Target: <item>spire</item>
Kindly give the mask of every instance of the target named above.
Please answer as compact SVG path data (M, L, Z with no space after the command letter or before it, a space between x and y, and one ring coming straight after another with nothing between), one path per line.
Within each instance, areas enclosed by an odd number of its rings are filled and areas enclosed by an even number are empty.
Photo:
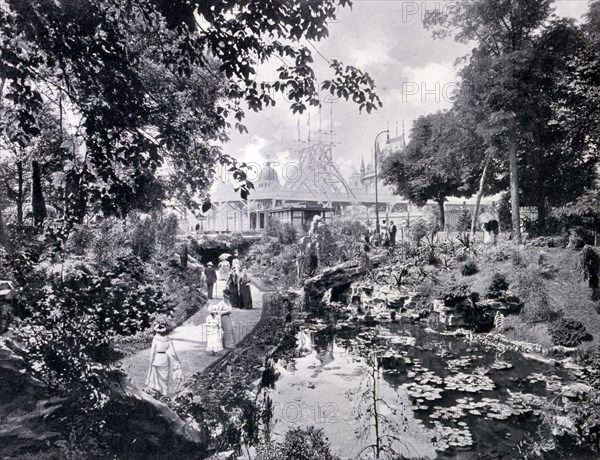
M361 159L361 163L360 170L361 176L364 176L365 172L364 156L363 155Z

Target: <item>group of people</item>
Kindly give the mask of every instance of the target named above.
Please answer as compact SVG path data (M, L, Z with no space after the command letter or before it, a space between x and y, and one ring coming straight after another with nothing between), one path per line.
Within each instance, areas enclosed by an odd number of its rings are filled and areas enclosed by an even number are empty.
M251 280L246 270L242 269L238 258L235 255L231 263L226 258L222 257L218 267L218 273L215 269L212 262L208 262L205 272L207 288L208 299L212 299L215 288L219 280L223 281L229 294L230 301L232 308L249 309L253 309L250 284Z
M210 304L208 308L208 315L204 325L207 345L206 351L214 355L224 349L235 349L235 336L233 324L230 316L233 308L252 309L252 298L250 284L250 278L247 272L240 267L239 260L235 255L231 263L223 256L218 266L218 273L214 268L212 262L208 262L204 273L207 289L208 299L212 299L218 280L224 281L226 286L223 292L223 299L217 304ZM155 334L151 347L150 364L145 383L151 389L164 396L171 396L178 391L182 383L183 377L181 364L172 342L168 335L166 326L161 323L154 327Z
M214 355L224 349L228 349L235 348L235 340L233 324L230 315L232 310L232 306L230 301L231 297L231 292L227 289L223 291L223 300L217 304L210 305L208 309L209 314L206 320L206 332L207 346L206 350Z
M374 237L376 241L374 241L376 245L387 246L395 246L396 242L397 228L393 221L389 221L389 223L385 220L383 220L379 227L379 234L376 233L376 231L370 230L369 233Z

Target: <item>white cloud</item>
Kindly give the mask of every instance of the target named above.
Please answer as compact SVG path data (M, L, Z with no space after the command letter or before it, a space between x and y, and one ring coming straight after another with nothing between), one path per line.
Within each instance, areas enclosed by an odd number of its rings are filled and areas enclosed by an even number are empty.
M349 53L349 61L354 65L360 68L364 68L389 64L392 60L389 54L392 48L390 43L385 40L380 40L376 46L360 47L353 47Z
M449 109L452 105L453 99L453 92L457 89L458 79L456 70L451 62L430 62L424 65L415 67L409 66L403 68L403 75L396 85L389 91L388 100L390 105L397 105L403 107L403 110L409 113L412 119L425 114L441 110Z

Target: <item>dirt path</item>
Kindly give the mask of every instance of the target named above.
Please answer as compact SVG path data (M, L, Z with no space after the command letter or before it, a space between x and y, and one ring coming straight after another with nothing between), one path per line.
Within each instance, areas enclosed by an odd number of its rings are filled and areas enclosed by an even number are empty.
M194 374L203 370L222 356L227 350L221 352L215 356L206 352L206 344L202 337L202 325L206 320L208 306L219 302L221 298L210 300L208 304L169 334L173 340L174 346L182 364L184 381L188 379ZM235 341L236 345L252 330L259 320L262 312L264 293L252 285L251 289L254 309L250 310L233 309L231 316L234 328ZM122 368L130 377L133 383L140 388L145 388L144 382L148 370L150 355L150 347L127 357L121 361ZM217 292L222 292L224 282L219 281Z

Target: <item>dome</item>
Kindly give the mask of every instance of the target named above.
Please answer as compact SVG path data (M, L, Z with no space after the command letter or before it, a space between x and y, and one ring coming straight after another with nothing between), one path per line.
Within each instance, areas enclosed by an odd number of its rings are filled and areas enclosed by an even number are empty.
M261 168L259 172L258 177L255 182L255 189L261 190L262 189L278 189L281 185L279 181L278 174L274 168L273 168L268 164Z

